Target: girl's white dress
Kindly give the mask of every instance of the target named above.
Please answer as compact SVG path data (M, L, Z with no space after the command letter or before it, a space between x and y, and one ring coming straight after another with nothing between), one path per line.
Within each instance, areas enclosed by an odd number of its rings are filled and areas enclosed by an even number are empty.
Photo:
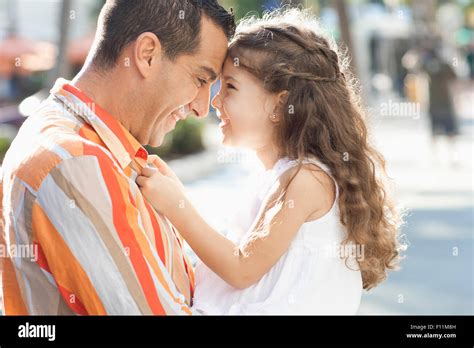
M269 271L257 283L243 290L234 288L223 280L199 260L195 269L196 285L192 309L198 314L231 314L293 314L297 315L318 314L355 314L359 307L362 290L362 279L356 258L364 255L356 247L343 249L338 246L345 237L346 231L339 221L338 197L339 193L336 183L336 199L330 211L320 218L303 224L286 252ZM236 217L232 231L227 237L238 244L244 240L258 212L263 200L279 176L298 163L285 158L279 160L272 169L265 172L261 177L252 203ZM314 159L307 159L306 162L316 164L329 175L332 175L324 164ZM349 252L352 256L346 261L340 258L340 252Z

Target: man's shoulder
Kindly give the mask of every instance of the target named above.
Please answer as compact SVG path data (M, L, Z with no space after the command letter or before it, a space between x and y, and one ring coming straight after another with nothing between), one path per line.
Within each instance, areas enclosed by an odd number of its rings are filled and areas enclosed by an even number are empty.
M81 146L85 145L84 141L79 139L52 143L50 148L40 146L27 158L16 166L10 167L8 163L4 163L3 172L4 177L16 178L20 180L33 192L38 191L46 177L53 172L61 171L66 167L71 174L70 179L79 174L90 176L97 172L97 176L101 174L96 169L97 158L102 158L108 160L111 164L112 161L103 148L96 144L85 144L90 148L89 153L84 152Z
M92 132L89 126L80 122L74 122L73 116L63 116L59 114L55 105L49 103L40 107L37 112L28 119L20 129L5 157L3 164L3 178L18 178L32 190L37 191L46 177L56 168L66 161L69 167L74 167L79 171L84 171L85 156L94 161L93 157L111 161L110 155L105 147L100 144L89 139L82 132Z

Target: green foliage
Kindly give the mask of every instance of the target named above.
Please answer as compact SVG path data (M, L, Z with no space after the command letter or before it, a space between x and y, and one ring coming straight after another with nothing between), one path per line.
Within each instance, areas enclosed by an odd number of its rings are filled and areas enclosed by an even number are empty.
M202 138L202 134L204 125L203 120L199 120L193 117L191 117L183 121L178 122L175 129L165 137L163 144L159 148L154 148L147 146L147 151L151 154L156 154L161 157L168 159L199 152L204 149Z
M241 0L237 1L233 0L223 0L219 2L228 10L231 6L233 9L237 20L242 18L248 14L257 14L261 15L265 1L263 0Z
M11 144L11 140L6 138L0 137L0 163L2 162L5 155Z

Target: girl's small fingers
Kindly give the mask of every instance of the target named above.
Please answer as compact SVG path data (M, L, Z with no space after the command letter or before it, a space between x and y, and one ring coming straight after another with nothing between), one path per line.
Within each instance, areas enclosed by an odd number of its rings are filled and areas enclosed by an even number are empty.
M136 181L137 185L141 187L143 186L146 179L146 177L144 176L139 175L138 177L137 175Z
M150 155L149 158L151 159L151 163L152 163L157 167L160 172L165 173L167 172L168 166L161 158L156 155Z
M157 170L153 168L145 167L141 170L140 176L141 175L147 177L149 177L153 175L153 174L157 172Z
M156 162L161 163L159 164L166 163L158 156L153 154L148 156L149 160L149 162L153 162L152 163Z

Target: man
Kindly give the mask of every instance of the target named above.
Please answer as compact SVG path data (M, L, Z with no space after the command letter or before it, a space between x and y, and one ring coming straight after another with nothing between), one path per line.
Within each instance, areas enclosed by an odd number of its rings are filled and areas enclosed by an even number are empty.
M159 159L148 155L142 145L160 146L165 135L189 112L203 118L208 114L211 84L219 75L227 50L227 43L235 28L233 16L225 11L215 0L133 1L118 0L107 2L101 12L94 46L82 71L70 82L60 79L51 91L51 95L23 125L5 157L0 190L3 194L2 217L2 238L9 256L3 260L2 280L5 314L158 314L192 314L190 308L194 283L192 267L183 251L181 238L165 218L155 212L143 197L134 180L144 166L159 165ZM35 257L22 257L17 251L24 245L34 248Z

